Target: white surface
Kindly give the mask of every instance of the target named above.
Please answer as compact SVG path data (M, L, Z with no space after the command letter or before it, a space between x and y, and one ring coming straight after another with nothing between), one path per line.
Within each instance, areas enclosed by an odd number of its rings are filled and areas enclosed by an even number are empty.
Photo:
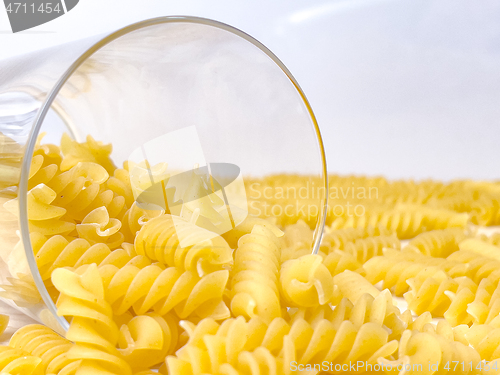
M207 17L231 24L259 39L281 58L298 80L315 110L325 140L330 172L382 174L391 177L404 177L449 179L455 177L497 178L500 165L500 150L497 146L500 135L500 3L494 0L473 1L467 0L343 0L217 1L190 0L179 2L156 0L141 2L130 0L82 0L70 13L49 23L18 34L11 34L5 12L0 7L0 58L50 46L115 29L145 18L167 15L190 15Z

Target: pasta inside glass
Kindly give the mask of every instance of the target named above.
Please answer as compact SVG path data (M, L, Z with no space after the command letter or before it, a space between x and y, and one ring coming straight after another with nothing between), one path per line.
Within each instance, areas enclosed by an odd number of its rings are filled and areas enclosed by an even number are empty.
M126 246L126 235L121 235L118 216L134 204L149 212L171 213L182 246L191 246L189 235L181 238L184 221L200 227L198 241L210 241L209 231L223 236L250 217L267 218L281 226L303 220L315 232L304 246L310 253L318 250L325 219L327 182L325 157L320 133L310 105L298 84L282 62L260 43L237 29L211 20L188 17L163 17L132 25L107 36L89 39L68 47L48 51L28 57L39 64L25 65L33 71L16 71L19 61L6 61L4 71L13 74L0 80L1 108L9 108L12 113L3 117L0 126L2 134L3 170L11 172L4 182L4 217L10 215L2 229L10 233L8 246L2 255L2 284L10 286L4 297L31 316L60 331L68 328L67 321L58 316L47 284L52 268L33 253L54 246L65 247L77 234L93 246L97 235L110 250ZM134 187L122 203L115 192L128 177ZM58 156L54 145L60 146L64 158L56 172L49 166ZM233 249L235 239L228 235L227 242ZM101 167L86 164L89 160L97 162ZM82 152L88 154L90 159L81 159ZM80 189L84 194L75 194L73 189ZM198 261L198 267L209 267Z

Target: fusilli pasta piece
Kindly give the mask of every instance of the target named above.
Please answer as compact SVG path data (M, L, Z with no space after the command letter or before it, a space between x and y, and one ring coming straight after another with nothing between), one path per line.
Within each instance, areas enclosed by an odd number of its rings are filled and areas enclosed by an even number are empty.
M124 239L126 242L133 243L135 239L137 234L141 229L144 224L150 220L163 214L164 212L161 210L152 211L150 210L143 210L134 202L130 208L126 211L122 219L121 218L122 226L120 232L124 234Z
M40 374L40 368L42 360L39 357L31 356L26 352L18 349L14 349L7 346L0 346L0 373L7 375L36 375Z
M52 374L66 374L74 372L81 361L68 358L67 352L75 345L47 327L42 325L29 325L21 328L13 335L9 343L10 347L23 350L28 353L41 359L40 367L43 373Z
M2 314L0 314L0 335L2 335L6 329L9 323L9 316Z
M486 257L500 261L500 247L490 244L484 241L477 239L472 238L461 241L459 245L460 250L465 251L473 252L485 257Z
M66 235L72 232L75 228L75 223L68 219L63 218L66 213L66 209L53 205L52 203L58 194L54 191L44 184L39 184L28 192L27 197L28 216L29 220L30 231L37 232L46 235L54 235L59 234Z
M116 348L119 337L119 330L112 318L113 314L111 307L105 300L105 289L97 267L94 263L93 265L81 267L77 273L61 268L55 270L52 274L52 282L61 294L57 302L58 315L72 318L66 338L77 344L68 351L67 358L81 361L76 374L81 374L105 372L109 374L131 375L132 371L129 365L123 358Z
M290 325L281 318L276 318L265 326L259 318L253 318L247 323L241 318L229 319L219 326L211 322L202 321L196 326L189 328L189 342L173 356L167 357L167 366L170 374L198 374L207 373L238 374L242 372L248 374L259 374L257 368L262 368L265 374L292 374L292 364L309 364L314 371L324 361L342 364L359 361L364 361L373 365L379 357L388 357L397 350L397 341L388 341L388 332L375 323L366 323L357 328L348 320L341 322L337 330L328 320L319 320L313 325L302 319L297 319ZM260 356L265 354L266 361Z
M258 316L266 322L281 316L281 309L279 293L279 273L281 242L279 236L283 234L277 227L269 226L255 225L250 233L242 236L238 242L238 247L235 253L234 267L231 280L231 310L236 317L240 315L250 318Z
M343 250L346 245L357 240L373 236L388 236L392 234L389 229L381 227L354 228L330 229L327 227L323 236L321 246L321 250L326 253L335 250Z
M182 270L196 272L201 276L220 269L232 262L232 250L223 238L195 225L177 219L173 219L171 215L163 215L148 221L143 225L135 239L135 248L137 253L167 266L174 266ZM181 243L185 239L194 244L185 246Z
M183 271L175 267L163 268L156 264L141 268L131 265L127 265L121 269L112 265L106 265L99 268L106 288L108 301L117 315L125 314L131 307L139 315L143 315L152 309L160 315L165 315L173 309L182 320L193 314L203 317L212 316L217 319L223 319L229 316L229 311L222 299L229 275L228 270L219 270L201 277L191 271Z
M488 257L479 255L479 253L470 251L460 250L450 255L447 260L461 263L467 267L467 275L477 283L478 283L484 278L489 278L493 282L498 282L500 275L497 270L500 270L500 262Z
M106 182L106 187L115 193L115 195L124 197L127 207L131 207L135 200L134 197L130 181L130 175L128 170L119 168L114 170L113 174Z
M332 276L334 276L346 270L354 271L363 275L365 272L360 263L350 254L339 250L335 250L328 254L323 261L323 264L327 267L330 272Z
M321 256L309 254L286 262L282 264L280 272L280 279L282 295L288 306L302 307L308 307L326 304L330 302L334 295L334 290L333 279L328 269L322 262Z
M479 285L474 299L467 307L467 311L472 318L474 324L488 324L495 325L500 327L500 285L493 283L488 279L482 279Z
M478 374L476 367L481 359L479 353L471 347L467 346L460 342L450 340L441 335L431 331L427 332L409 331L404 332L399 344L398 359L396 360L379 359L378 362L386 367L390 366L397 369L398 375L409 374L446 374L454 363L462 363L467 364L462 372L461 365L459 371L463 374ZM448 363L448 369L444 368Z
M48 186L54 190L57 195L52 204L65 208L67 217L79 221L83 220L90 212L100 207L106 207L111 217L121 216L125 210L125 198L114 193L113 191L106 189L104 183L108 180L109 176L106 170L101 166L95 163L85 162L80 162L69 170L62 173L52 179Z
M76 225L76 229L80 238L87 240L91 244L101 243L106 244L109 248L114 249L120 246L124 240L123 234L119 232L122 224L120 220L114 218L110 218L107 208L103 206L95 209L88 214L82 221L81 223Z
M497 361L496 366L500 365L500 328L491 325L483 324L478 324L471 327L465 335L468 340L470 345L479 352L481 358L487 361Z
M416 277L419 273L421 278L425 275L431 276L435 273L441 270L451 277L457 277L469 275L469 270L468 265L450 259L436 258L419 253L398 251L393 251L386 249L383 256L374 257L366 262L363 267L366 271L366 277L373 285L383 280L383 288L393 289L396 296L401 296L410 289L406 280Z
M459 250L458 243L465 239L466 235L462 228L449 228L441 230L435 230L423 233L410 240L405 249L417 251L429 256L445 258L454 252Z
M311 254L312 249L313 233L308 224L307 224L302 220L300 220L295 224L290 225L285 228L283 237L284 243L281 254L281 261L282 263L288 260L297 258L304 255Z
M442 229L452 227L465 227L469 219L469 215L465 213L457 213L453 211L441 209L435 209L424 206L412 205L401 205L391 210L381 209L373 211L367 211L364 216L352 216L346 219L342 218L338 218L332 223L332 227L339 228L366 228L370 226L374 227L378 225L386 228L397 233L399 239L405 239L411 238L422 232L427 230Z
M167 355L172 353L177 343L177 323L172 317L168 316L165 318L153 313L136 316L131 319L128 323L121 326L118 342L120 353L129 364L134 372L147 370L149 368L161 363Z
M337 306L333 309L328 305L314 308L299 308L291 312L288 321L291 323L298 319L302 319L314 325L317 321L325 319L332 323L336 330L344 320L350 320L357 328L366 323L375 323L390 330L390 339L399 339L401 334L408 327L408 321L403 319L398 308L393 303L391 295L387 289L375 297L367 293L363 294L354 304L346 298L343 298Z
M61 149L63 156L60 166L61 171L65 171L70 169L80 162L91 162L96 163L104 167L109 174L112 174L116 168L110 157L112 150L111 144L105 145L101 142L95 141L89 134L87 137L86 142L80 143L71 139L67 134L63 134L61 141Z
M31 163L29 175L28 186L28 190L30 190L36 186L40 184L46 185L58 174L59 170L58 164L48 164L47 161L43 153L38 150L34 152L34 154Z
M407 281L410 287L409 292L405 293L404 297L407 302L410 309L419 315L426 311L431 312L434 317L441 317L445 316L452 321L454 325L470 323L470 318L466 312L468 303L473 301L477 286L469 277L451 278L442 271L438 271L430 277L421 275L412 278Z
M344 247L344 251L349 253L353 255L359 262L364 263L369 259L373 258L371 257L382 255L382 250L385 248L390 248L399 250L401 245L399 239L394 235L390 236L378 236L370 237L362 239L358 239L353 242L347 243Z
M366 279L361 275L355 272L347 270L333 277L334 285L338 287L338 290L341 296L349 299L352 303L356 303L356 302L363 294L367 293L375 298L379 295L380 291L375 287Z

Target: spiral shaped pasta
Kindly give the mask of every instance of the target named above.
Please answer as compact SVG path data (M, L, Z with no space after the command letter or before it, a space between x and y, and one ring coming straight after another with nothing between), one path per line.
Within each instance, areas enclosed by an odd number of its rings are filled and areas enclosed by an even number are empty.
M412 316L403 318L398 308L394 306L390 292L386 290L375 297L367 293L363 294L354 304L346 298L343 298L333 310L329 305L312 308L298 308L290 314L288 321L292 323L298 319L302 319L314 325L317 322L325 319L332 323L336 330L344 320L349 320L358 328L367 322L375 323L382 327L386 327L391 332L390 339L399 339L402 333L409 325Z
M113 374L131 375L132 371L129 365L123 358L116 348L119 337L119 331L114 321L111 306L105 301L105 291L102 280L96 265L82 267L79 274L63 268L56 269L52 274L52 282L61 294L57 302L58 315L73 318L66 336L70 340L74 342L75 346L71 348L67 354L68 359L81 360L79 366L78 373L97 372L101 371Z
M303 307L308 307L326 304L330 302L334 295L334 290L333 279L328 269L322 262L321 256L309 254L296 259L290 260L282 264L280 272L280 281L282 294L284 299L289 306Z
M75 228L75 224L73 221L63 218L66 213L66 209L56 206L51 203L56 199L57 193L44 184L40 184L29 191L27 195L27 202L29 223L30 231L40 233L44 235L54 235L59 234L66 235L72 232Z
M278 216L268 220L251 216L221 236L200 228L187 222L170 215L169 209L148 212L134 200L150 186L147 161L117 169L110 158L111 147L89 138L81 144L64 135L60 147L36 143L28 181L28 210L31 242L39 272L52 299L57 302L60 314L72 322L67 340L39 324L23 328L15 334L8 347L0 347L0 373L10 374L85 375L89 374L152 375L154 365L163 374L292 375L292 363L306 365L307 374L340 372L320 366L324 361L338 365L362 362L364 367L354 373L374 373L368 365L392 365L393 369L381 369L388 374L448 374L447 363L459 362L459 373L477 373L478 361L500 359L500 234L476 236L470 224L493 225L500 222L500 182L458 180L447 184L433 181L389 181L382 177L331 176L329 196L341 207L362 204L363 215L328 208L326 229L317 255L310 255L319 199L275 195L260 202L281 208ZM0 201L4 209L1 242L16 242L14 228L19 211L16 198L22 149L14 140L0 134L2 179ZM0 296L12 299L19 306L31 306L43 301L31 275L17 263L23 247L21 241L5 260L13 277L5 277ZM257 193L284 187L309 189L321 180L302 176L280 175L259 179ZM401 314L387 288L381 291L378 282L406 300L409 308ZM155 177L168 178L166 161L152 167ZM283 210L291 203L317 209L315 213ZM0 314L0 333L7 320ZM401 250L400 239L411 239ZM42 310L41 319L47 318L48 310ZM444 317L436 325L433 317ZM283 226L284 236L276 224Z
M500 360L500 328L486 324L477 324L479 325L474 325L467 331L465 335L470 345L479 352L480 356L487 361L497 361L496 365L498 367Z
M471 238L460 242L459 246L460 250L465 251L473 252L481 256L496 260L496 261L500 261L500 247L496 246L484 241L477 239Z
M428 276L429 277L439 271L443 271L452 278L468 275L468 265L455 261L447 259L430 257L419 253L391 251L385 251L383 256L375 257L367 261L363 266L366 271L366 277L373 285L383 280L383 288L394 289L395 296L402 296L409 288L407 280L415 277L420 274L420 277Z
M115 195L124 197L127 207L131 207L135 200L130 181L130 175L128 170L119 168L114 170L113 174L106 182L106 187L115 193Z
M267 326L258 318L254 318L247 322L241 318L229 319L220 326L211 321L202 321L196 326L188 326L189 342L173 356L167 357L167 366L170 375L211 373L232 374L245 373L255 375L260 374L259 369L263 370L265 374L292 374L291 364L308 364L317 366L324 361L343 364L360 360L373 365L379 357L386 358L397 350L397 341L388 341L388 332L375 323L366 323L357 328L348 320L341 322L336 330L328 320L319 320L312 325L301 318L289 324L281 318L275 318Z
M56 192L56 197L53 202L54 205L65 208L67 212L67 216L78 221L82 220L93 210L100 207L106 207L111 216L115 217L121 214L125 209L125 198L114 194L111 190L105 188L104 184L108 180L109 176L106 170L101 166L95 163L85 162L80 162L70 169L58 175L49 182L48 186Z
M269 348L270 347L276 350L280 348L283 335L290 329L282 319L275 319L268 328L259 318L252 318L248 323L240 317L235 319L230 319L219 325L210 319L205 319L195 326L188 322L180 322L189 335L189 341L173 356L167 357L166 361L169 374L200 374L207 373L230 374L238 374L242 373L256 375L261 370L266 374L273 375L284 374L285 365Z
M401 205L391 210L383 210L367 211L364 216L352 216L346 219L342 218L338 218L332 223L332 227L339 228L362 228L381 226L397 233L398 238L402 239L406 239L414 237L424 231L454 227L465 227L469 219L468 213L457 213L453 211L442 209L434 209L429 207L414 205Z
M88 135L85 142L79 143L73 140L65 133L61 139L61 150L63 157L60 166L61 171L67 171L76 165L80 162L90 162L98 164L104 167L109 174L112 174L116 168L110 157L112 150L111 144L105 145L101 142L93 140L92 136Z
M194 314L203 317L212 316L217 319L223 319L229 316L229 311L222 299L229 275L228 270L219 270L201 277L192 271L183 271L175 267L163 268L156 264L141 268L131 265L127 265L121 268L111 265L106 265L99 268L108 294L107 299L117 315L123 314L131 308L139 315L143 315L152 309L157 313L162 316L173 310L182 320Z
M91 244L103 243L112 249L119 247L124 242L124 235L119 231L122 225L120 220L111 218L105 206L94 209L82 220L82 222L76 225L76 230L80 238L87 240Z
M31 356L23 350L15 349L5 346L0 346L0 373L7 375L16 375L20 374L27 375L36 375L40 374L40 369L42 360L36 356Z
M52 273L55 269L64 267L75 268L94 263L98 265L113 265L120 268L128 264L140 267L144 267L152 263L145 257L136 255L132 247L127 250L121 249L117 249L112 252L106 244L100 243L92 245L85 239L76 239L70 240L58 235L48 238L37 233L31 233L31 238L33 249L39 272L51 297L55 301L60 293L53 287L50 281Z
M478 324L490 324L496 326L500 324L500 285L492 282L488 279L482 279L475 294L474 299L467 307L467 312L472 318L473 323Z
M313 232L307 224L302 220L300 220L295 224L290 225L285 228L283 238L284 242L281 254L281 262L297 258L304 255L310 254L313 238Z
M148 221L143 225L135 240L135 248L137 253L165 265L195 272L202 276L211 272L219 270L232 262L232 250L223 238L193 224L176 219L169 215L163 215ZM183 240L194 244L186 246L182 244Z
M281 244L279 236L283 233L277 228L255 225L250 233L241 237L238 243L238 247L235 253L234 267L231 282L231 310L236 317L240 315L250 318L258 316L266 322L281 316L281 308L279 296L279 271Z
M337 331L330 322L323 320L312 326L304 320L297 320L291 325L289 333L283 337L283 355L284 361L288 367L291 362L306 364L306 363L317 364L325 361L343 364L359 361L374 365L379 357L385 358L393 354L397 349L398 343L394 340L389 342L387 331L375 323L366 323L357 329L350 320L342 321Z
M2 314L0 314L0 335L2 335L6 329L9 323L9 316Z
M53 374L64 374L73 373L79 364L79 361L68 358L68 351L75 345L47 327L42 325L28 325L18 330L12 337L8 345L13 348L23 350L31 355L41 359L40 369L42 373Z
M409 308L417 314L421 314L426 311L431 312L434 317L445 317L454 325L470 323L470 318L467 313L467 305L473 301L477 288L477 284L467 277L451 278L442 271L438 271L431 277L427 277L420 275L407 281L410 287L409 292L405 293L404 296Z
M43 150L38 150L34 152L34 154L31 163L29 175L28 186L28 190L30 190L36 186L40 184L46 185L58 174L59 170L58 164L48 164L47 159L44 154Z
M128 323L121 326L118 340L119 350L120 354L131 367L134 372L145 370L156 365L161 363L167 355L172 353L177 343L177 323L172 317L168 316L164 318L154 313L136 316L132 318Z
M449 228L441 230L435 230L423 233L411 240L409 242L405 249L417 251L429 256L445 258L454 252L459 250L458 244L465 239L466 235L463 229L459 228Z
M400 242L398 238L394 235L390 236L380 236L370 237L363 239L358 239L354 242L347 243L344 247L344 251L350 253L356 258L358 262L363 263L372 258L376 256L382 255L382 249L387 248L400 249Z
M455 363L461 364L458 370L463 374L477 374L476 366L480 362L481 358L478 352L474 349L460 342L447 340L444 336L431 332L408 331L404 332L399 344L398 359L396 360L379 359L378 362L386 367L390 366L397 369L399 375L408 374L427 374L427 375L448 373L449 369L453 367ZM461 363L465 363L463 372L462 367ZM444 368L448 364L448 370ZM434 367L428 365L433 363Z
M137 206L138 205L134 202L131 207L127 210L121 220L122 224L120 231L124 236L124 241L131 243L133 243L138 233L146 222L163 214L162 210L154 211L148 210L144 210Z
M333 278L334 285L338 287L338 290L341 296L349 299L352 303L356 303L359 298L366 293L376 298L379 295L380 291L376 288L366 279L358 273L347 270L337 275Z
M323 263L327 268L332 276L334 276L346 270L354 271L363 275L365 272L360 263L350 254L343 251L335 250L327 255L323 261Z
M498 271L500 270L500 262L488 257L479 255L478 253L470 251L460 250L450 255L447 259L449 261L463 263L467 268L467 275L477 283L479 283L483 278L487 278L494 282L498 282L500 279L500 275Z
M326 228L326 232L323 236L321 246L320 248L323 252L328 253L334 250L343 250L347 244L354 242L359 239L375 236L388 236L391 234L390 230L382 227L374 227L369 226L366 228L348 228L338 229Z

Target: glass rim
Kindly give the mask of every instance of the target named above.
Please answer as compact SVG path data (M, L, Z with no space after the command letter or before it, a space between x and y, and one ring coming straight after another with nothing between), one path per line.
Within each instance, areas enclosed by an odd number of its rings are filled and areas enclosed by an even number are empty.
M322 164L322 177L324 181L325 194L322 200L323 209L319 209L318 220L313 236L312 254L317 254L318 252L326 220L328 205L328 179L326 158L323 141L317 121L310 104L299 84L291 73L281 60L263 44L251 36L237 28L221 22L205 18L190 16L164 16L140 21L124 27L105 36L90 47L76 59L60 77L48 93L39 110L35 119L26 144L26 148L21 166L21 173L19 185L19 203L21 238L29 267L36 286L46 306L64 330L68 330L69 324L64 318L57 315L57 309L48 292L42 279L37 266L30 238L27 205L28 182L30 169L35 145L42 125L49 110L62 87L79 67L91 56L101 48L121 37L137 30L157 25L171 23L185 23L202 24L224 30L240 37L251 43L263 52L283 71L294 86L301 97L307 109L315 131ZM32 251L25 251L28 247Z

